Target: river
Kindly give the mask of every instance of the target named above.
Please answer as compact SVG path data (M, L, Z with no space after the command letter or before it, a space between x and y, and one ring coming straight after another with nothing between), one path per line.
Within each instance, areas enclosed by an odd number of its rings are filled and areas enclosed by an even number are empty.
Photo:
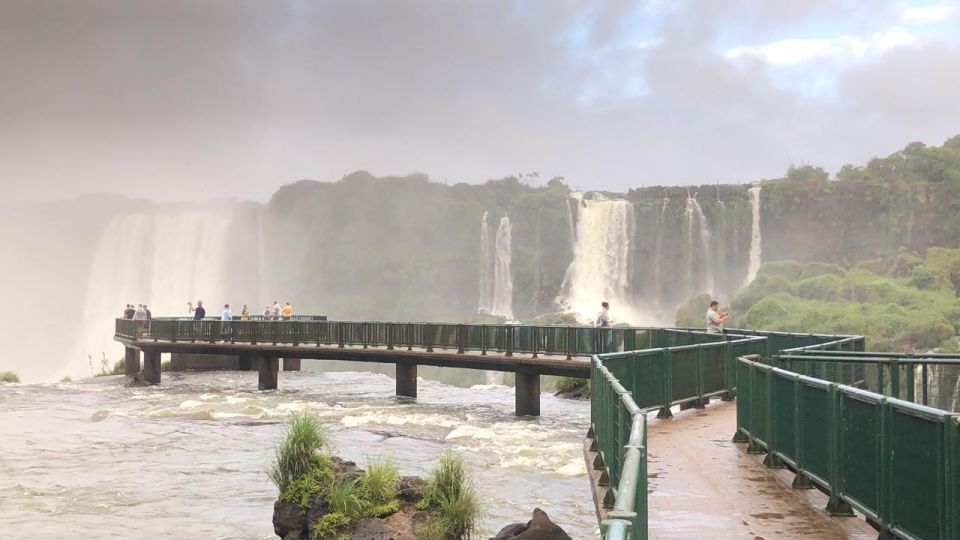
M162 386L127 387L121 375L54 384L0 384L0 537L274 539L271 520L276 491L265 473L291 412L310 408L330 427L340 456L363 464L368 458L390 458L404 474L426 475L440 452L453 449L465 458L486 509L478 538L486 538L508 523L528 520L533 507L541 507L574 538L597 538L598 532L580 446L589 422L589 404L542 395L542 418L520 419L513 416L513 388L490 383L465 388L421 378L416 403L395 398L393 378L377 373L304 371L280 373L280 391L258 392L256 372L165 373ZM319 364L304 361L305 370Z

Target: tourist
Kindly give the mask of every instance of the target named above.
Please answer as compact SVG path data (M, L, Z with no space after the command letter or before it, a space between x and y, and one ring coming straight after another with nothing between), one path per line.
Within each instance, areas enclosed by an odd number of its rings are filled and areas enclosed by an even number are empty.
M609 315L609 303L605 301L601 303L602 309L598 314L596 318L594 326L600 328L605 328L611 326L611 321Z
M152 320L152 314L147 305L143 305L143 307L145 314L145 320L149 321Z
M139 304L136 309L133 318L133 320L141 321L145 320L145 313L143 309L143 305Z
M198 299L197 303L197 307L195 309L189 302L188 304L190 307L190 311L193 312L193 320L198 321L203 320L206 314L205 309L203 306L203 301Z
M727 319L729 314L727 312L719 313L719 301L713 300L709 305L706 317L707 317L707 333L714 334L723 334L723 322Z
M244 304L242 309L241 316L241 320L244 321L248 321L249 319L249 312L248 305Z
M263 313L263 319L269 321L272 317L272 309L270 305L266 305L264 310Z
M226 338L230 331L231 327L231 323L233 318L231 310L229 304L224 304L224 306L221 317L221 330L220 328L221 337Z
M132 304L127 304L124 313L124 318L128 320L132 320L134 317L135 313L135 309L134 309Z
M274 320L280 320L281 313L281 309L278 301L275 301L272 308L271 317Z
M283 316L283 320L289 321L291 318L293 313L293 309L290 303L288 302L287 302L282 311Z

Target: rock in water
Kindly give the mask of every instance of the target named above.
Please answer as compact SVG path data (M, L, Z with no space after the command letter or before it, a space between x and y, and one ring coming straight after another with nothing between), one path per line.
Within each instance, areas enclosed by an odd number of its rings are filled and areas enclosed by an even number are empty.
M565 533L562 528L552 522L544 511L536 507L533 512L533 519L525 526L521 524L515 524L505 527L493 540L506 540L510 539L523 540L573 540L570 536Z
M294 538L299 538L302 532L306 528L307 522L307 513L305 509L296 504L277 500L274 505L273 522L275 534L281 538L288 539L289 535L295 534Z
M416 476L404 476L399 483L398 488L398 498L402 501L408 503L416 503L423 498L427 488L427 482Z

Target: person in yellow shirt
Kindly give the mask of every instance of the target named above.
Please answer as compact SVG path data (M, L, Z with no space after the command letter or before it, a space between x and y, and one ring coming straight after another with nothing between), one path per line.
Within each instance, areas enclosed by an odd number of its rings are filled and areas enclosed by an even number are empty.
M289 321L291 318L293 313L293 309L290 303L288 302L287 302L282 311L282 315L283 319Z

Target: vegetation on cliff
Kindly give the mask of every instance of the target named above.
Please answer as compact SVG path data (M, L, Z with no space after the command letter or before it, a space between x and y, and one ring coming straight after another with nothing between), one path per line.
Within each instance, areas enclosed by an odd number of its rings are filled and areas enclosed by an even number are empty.
M5 372L0 372L0 382L11 383L19 383L20 379L16 373L8 371L3 371Z
M956 348L956 337L960 326L960 249L930 248L924 257L905 251L891 257L865 261L851 268L816 262L775 261L764 264L755 280L734 297L731 307L732 318L727 326L818 333L844 333L866 335L870 350L927 350L939 347L949 350ZM677 312L677 325L702 326L706 298L696 298Z

